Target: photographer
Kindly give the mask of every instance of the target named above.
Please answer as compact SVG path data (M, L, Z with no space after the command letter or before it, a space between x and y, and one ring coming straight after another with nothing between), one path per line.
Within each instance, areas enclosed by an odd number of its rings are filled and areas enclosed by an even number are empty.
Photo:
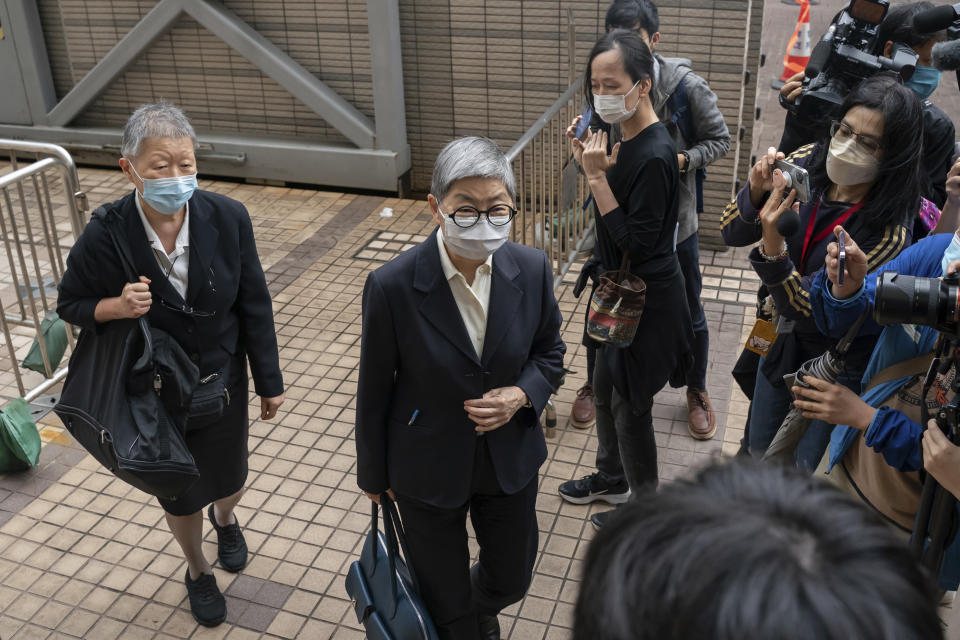
M825 468L831 480L872 507L905 538L913 531L922 486L919 471L925 461L932 464L928 470L950 490L959 488L954 481L957 471L944 462L954 458L956 447L948 442L934 422L924 434L922 427L920 407L923 376L932 360L939 335L934 327L900 323L882 327L869 317L860 333L875 340L876 345L862 377L865 392L859 397L840 385L807 378L813 389L793 388L797 395L796 406L804 411L804 416L836 423ZM866 256L853 239L845 242L844 284L840 285L837 243L829 246L825 271L817 275L812 285L810 300L817 325L828 335L839 338L875 298L877 277L885 272L932 278L955 272L960 265L960 237L940 234L925 238L870 275ZM960 567L956 564L960 547L955 541L949 550L940 573L940 588L954 590L960 580ZM925 401L932 413L950 396L950 383L957 373L953 369L937 377ZM954 183L950 200L960 199L960 191Z
M940 208L946 200L945 179L953 157L955 132L953 123L945 113L930 102L929 97L939 85L941 73L932 67L931 52L934 44L944 39L944 32L919 33L914 26L916 16L936 6L929 2L918 2L892 7L877 30L877 54L890 57L896 42L907 45L919 56L915 73L904 85L913 90L923 102L923 182L921 194ZM804 143L821 138L829 128L829 122L803 122L789 111L785 119L783 136L779 148L786 153L790 153ZM802 72L792 77L780 90L780 102L788 110L801 94L801 82L804 76ZM926 231L932 227L928 223Z
M751 264L772 296L777 314L783 318L776 340L760 361L749 418L748 446L753 456L762 456L789 410L791 395L782 382L783 376L795 372L802 363L825 352L833 343L819 331L812 317L808 291L812 277L821 270L833 227L844 223L851 235L863 249L873 269L894 257L911 242L912 223L920 205L921 108L917 97L889 75L876 75L865 80L850 93L841 109L841 118L831 127L833 138L799 149L786 160L805 167L810 173L810 198L798 206L799 224L795 232L785 239L778 230L778 220L793 202L793 193L781 203L784 186L774 184L774 160L782 155L772 150L753 167L748 183L722 213L722 234L727 245L744 246L760 241L750 254ZM815 468L829 440L830 425L814 422L797 449L798 464L809 471ZM873 345L862 339L851 347L847 360L854 368L864 365ZM849 386L858 387L857 379L847 379Z

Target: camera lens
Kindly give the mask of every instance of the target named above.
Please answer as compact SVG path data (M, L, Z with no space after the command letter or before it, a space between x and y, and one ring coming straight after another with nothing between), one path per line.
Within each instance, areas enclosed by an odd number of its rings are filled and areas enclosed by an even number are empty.
M879 324L895 324L902 323L935 326L937 322L939 295L939 280L905 275L892 272L885 272L878 277L876 297L875 318Z
M893 272L885 272L878 277L876 296L875 319L880 324L916 324L928 326L943 330L954 330L960 317L960 282L950 279L944 281L938 278L927 278L903 275Z

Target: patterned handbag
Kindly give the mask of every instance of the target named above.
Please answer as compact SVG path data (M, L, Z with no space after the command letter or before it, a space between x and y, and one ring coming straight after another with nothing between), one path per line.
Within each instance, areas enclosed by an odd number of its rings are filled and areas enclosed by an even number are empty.
M624 254L620 270L606 272L602 275L591 299L587 323L587 332L590 337L618 348L629 347L635 336L638 324L644 308L646 285L643 279L630 273L630 263L628 255Z

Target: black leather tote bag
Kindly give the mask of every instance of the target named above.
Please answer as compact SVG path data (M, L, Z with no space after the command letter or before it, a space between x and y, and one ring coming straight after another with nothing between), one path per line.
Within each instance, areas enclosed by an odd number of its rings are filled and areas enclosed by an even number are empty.
M175 499L200 477L195 462L186 445L184 438L188 409L199 376L197 367L168 333L150 326L145 315L137 319L116 320L105 323L100 332L82 331L72 356L60 400L54 409L74 438L102 464L120 479L149 494L167 499ZM107 228L130 282L136 281L126 241L114 226L115 216L101 208L92 215Z
M379 516L377 503L372 503L372 523L359 560L351 564L346 579L346 591L350 595L358 620L363 625L369 640L438 640L437 632L420 598L415 574L399 555L402 548L404 557L409 557L401 522L394 503L386 494L382 494L383 532L378 527Z

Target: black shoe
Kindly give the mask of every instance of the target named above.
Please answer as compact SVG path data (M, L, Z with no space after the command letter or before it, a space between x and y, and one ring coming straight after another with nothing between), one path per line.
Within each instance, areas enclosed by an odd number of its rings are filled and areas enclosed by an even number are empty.
M594 528L594 529L599 531L609 520L612 517L616 510L616 509L594 514L590 517L590 521Z
M630 498L630 489L625 480L615 484L610 484L605 481L598 472L576 480L567 481L559 486L559 493L565 501L575 504L586 504L597 501L604 501L610 504L622 504Z
M211 574L201 574L196 581L190 579L189 567L184 578L187 590L192 614L196 621L201 625L209 627L217 626L225 620L226 614L226 600L218 588L215 577Z
M480 634L480 638L483 640L500 640L500 624L496 615L478 614L478 623Z
M246 567L248 555L248 549L238 522L234 515L234 523L224 526L218 525L214 513L214 506L212 503L208 509L208 516L217 533L218 543L218 557L221 568L231 572L238 572Z

